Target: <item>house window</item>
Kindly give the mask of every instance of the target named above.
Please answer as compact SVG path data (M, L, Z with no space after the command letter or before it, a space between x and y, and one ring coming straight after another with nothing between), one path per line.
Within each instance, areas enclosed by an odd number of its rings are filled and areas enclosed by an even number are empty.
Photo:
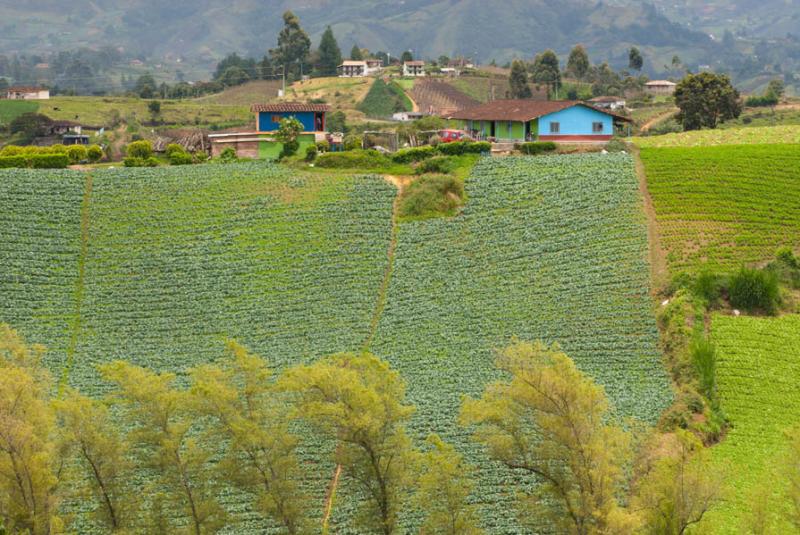
M509 134L510 135L512 131L512 125L511 121L506 122L506 126L507 134Z
M558 122L551 122L550 125L550 133L552 134L556 134L560 133L560 123Z
M283 118L279 115L272 115L271 120L272 123L280 123L282 119Z
M592 127L592 132L595 133L602 133L604 130L604 124L601 122L593 122Z

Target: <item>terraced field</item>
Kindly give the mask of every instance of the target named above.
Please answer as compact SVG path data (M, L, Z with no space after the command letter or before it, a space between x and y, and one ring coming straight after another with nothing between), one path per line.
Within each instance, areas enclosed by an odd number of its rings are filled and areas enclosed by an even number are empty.
M645 166L649 189L655 208L662 245L666 249L668 265L672 271L693 270L703 263L729 270L737 269L742 263L755 263L771 259L779 246L800 247L800 145L751 145L722 147L641 149L641 157Z
M729 128L710 130L701 130L646 137L637 137L633 139L634 143L640 147L706 147L720 145L771 144L785 144L800 143L800 125L791 124L778 126Z
M730 534L747 532L747 516L760 485L765 485L770 492L769 509L776 524L774 533L791 533L791 527L783 522L780 505L788 502L781 496L786 484L777 470L784 462L786 443L784 431L800 425L800 392L797 385L800 380L800 316L795 315L778 318L735 317L714 315L712 325L713 338L719 350L718 383L722 406L734 425L724 441L712 449L712 456L717 469L725 471L725 503L710 513L700 531Z

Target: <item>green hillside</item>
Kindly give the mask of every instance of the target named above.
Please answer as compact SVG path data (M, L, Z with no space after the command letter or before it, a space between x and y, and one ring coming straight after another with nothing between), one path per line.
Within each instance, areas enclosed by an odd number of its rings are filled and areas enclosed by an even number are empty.
M641 156L646 170L649 190L655 207L662 244L671 270L695 269L704 262L731 271L736 269L743 263L756 263L772 259L777 248L781 246L799 247L800 241L800 145L732 145L716 147L642 149Z

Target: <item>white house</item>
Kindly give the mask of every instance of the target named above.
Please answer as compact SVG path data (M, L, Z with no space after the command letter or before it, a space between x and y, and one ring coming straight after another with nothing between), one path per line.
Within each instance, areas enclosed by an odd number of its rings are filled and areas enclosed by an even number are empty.
M645 88L647 92L653 95L670 95L674 94L676 88L676 84L672 82L665 80L656 80L645 83Z
M22 100L46 100L50 98L49 90L40 87L26 86L15 86L7 88L6 95L7 99Z
M382 68L382 62L379 60L364 60L362 61L346 60L338 67L340 77L364 77L379 72Z
M425 61L407 61L403 63L403 76L408 77L418 77L426 75L425 70Z
M596 108L614 110L624 110L626 107L626 101L623 97L609 96L599 96L589 100L589 103Z

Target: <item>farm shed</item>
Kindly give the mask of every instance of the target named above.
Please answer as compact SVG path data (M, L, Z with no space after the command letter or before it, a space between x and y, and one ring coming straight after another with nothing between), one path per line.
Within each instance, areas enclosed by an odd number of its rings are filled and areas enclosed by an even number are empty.
M46 100L50 98L49 90L44 88L33 86L13 86L6 89L6 98L14 100Z
M645 83L645 88L646 92L653 95L673 95L675 91L677 84L666 80L656 80Z
M460 123L460 127L480 138L493 138L499 141L518 141L533 140L567 142L605 142L612 138L615 128L631 122L629 118L576 101L498 100L454 112L449 118Z

